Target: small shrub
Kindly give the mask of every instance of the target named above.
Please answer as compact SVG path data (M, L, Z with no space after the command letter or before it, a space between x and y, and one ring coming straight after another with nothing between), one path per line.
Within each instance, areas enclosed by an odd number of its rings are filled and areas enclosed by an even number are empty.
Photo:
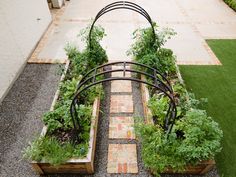
M148 106L152 113L153 119L155 123L156 124L157 124L163 127L165 118L166 116L169 104L169 99L163 95L153 95L155 96L151 97L148 103Z

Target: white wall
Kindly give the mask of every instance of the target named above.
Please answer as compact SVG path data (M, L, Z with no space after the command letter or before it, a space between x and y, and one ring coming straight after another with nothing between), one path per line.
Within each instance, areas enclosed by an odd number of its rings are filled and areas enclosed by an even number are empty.
M47 5L47 0L0 0L0 104L9 89L22 70L28 58L35 47L40 38L43 34L47 28L51 21L51 15Z

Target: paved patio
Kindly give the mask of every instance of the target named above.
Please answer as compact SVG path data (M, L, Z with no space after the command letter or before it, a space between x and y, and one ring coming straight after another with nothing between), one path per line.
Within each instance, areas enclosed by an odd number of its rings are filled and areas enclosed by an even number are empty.
M236 13L231 9L221 0L200 0L196 1L192 0L150 0L146 1L136 0L131 0L146 9L154 21L158 23L160 27L172 27L178 34L166 43L166 47L172 48L177 57L178 64L199 64L208 65L221 64L206 44L205 39L219 38L221 39L236 38ZM53 63L57 62L64 63L66 59L64 48L67 42L73 43L83 49L83 45L77 36L80 30L88 25L91 20L101 8L114 1L108 0L71 0L60 10L55 10L57 13L53 15L54 20L33 54L29 59L27 63ZM106 29L107 36L102 43L106 47L110 61L123 60L131 60L131 58L126 56L126 52L132 42L132 33L137 27L149 26L141 15L125 10L121 10L111 12L103 16L97 23L102 25ZM17 57L12 57L10 61L7 54L0 61L0 101L21 71L25 64L25 59L20 60L21 54ZM17 54L19 53L18 49L12 48L12 51L2 51L10 53L13 51ZM6 36L11 41L10 35L6 32L8 35L2 36L4 40ZM5 25L1 23L2 27Z
M208 46L205 41L205 39L217 38L236 38L236 14L221 0L200 0L196 1L184 0L180 1L176 0L151 0L147 1L133 0L132 1L142 6L149 13L152 18L161 28L170 27L174 29L177 33L177 35L167 42L166 47L173 49L173 50L177 57L178 64L216 65L220 63ZM101 8L114 1L107 0L93 1L95 0L79 1L71 0L57 18L57 25L54 24L49 34L45 37L43 44L35 51L39 52L34 55L34 59L43 62L58 60L63 63L66 58L64 50L65 44L69 42L83 48L83 45L77 35L79 31L88 25L91 21L91 20ZM101 17L96 24L102 25L105 29L107 36L102 42L107 51L110 61L125 60L131 60L131 58L126 56L126 52L132 42L132 33L136 28L141 27L148 26L147 22L140 14L125 10L116 10L118 11L113 11Z

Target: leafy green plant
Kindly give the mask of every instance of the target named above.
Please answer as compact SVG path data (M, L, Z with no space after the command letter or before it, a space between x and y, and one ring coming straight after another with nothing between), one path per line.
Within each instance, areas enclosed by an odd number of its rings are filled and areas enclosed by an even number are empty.
M79 123L80 127L79 127L80 129L79 138L81 141L85 141L85 142L89 140L90 130L91 122L92 108L91 106L79 105L79 108L77 113L78 115L78 120L77 120Z
M94 26L93 30L91 34L91 41L90 41L88 36L90 28L90 26L80 31L79 37L80 35L82 39L82 40L86 42L86 46L84 50L83 51L79 51L75 46L68 44L66 45L65 50L71 63L72 71L73 73L70 75L75 76L83 75L86 73L90 70L108 61L108 58L105 51L100 44L100 42L106 34L105 33L104 29L100 26Z
M167 113L169 103L169 99L163 95L156 95L156 94L152 97L151 97L148 103L148 108L151 110L152 114L155 124L161 125L162 126L164 125L164 121Z
M162 31L158 29L157 25L154 22L155 33L155 37L154 39L152 28L139 29L137 30L133 33L134 37L132 37L136 40L132 47L128 52L129 55L133 55L135 60L137 62L151 66L159 71L163 74L171 75L171 74L175 73L176 69L175 64L175 57L173 56L173 52L169 49L163 48L163 46L167 40L168 39L173 35L176 33L171 29L167 28ZM146 70L146 72L151 72L148 70Z
M207 116L206 111L201 110L197 109L190 109L186 114L183 119L178 120L176 123L175 129L183 132L183 136L184 136L179 147L178 148L179 153L188 163L195 164L200 161L205 160L213 159L216 153L220 152L221 148L221 146L220 141L223 136L223 134L222 130L220 130L218 123L214 122L212 118Z
M69 109L71 102L72 101L66 101L65 103L64 101L62 105L56 105L54 110L45 113L42 119L44 123L47 127L48 129L48 133L52 133L53 132L57 129L62 128L65 130L72 128L72 123L70 115Z
M180 141L176 139L176 135L175 134L171 134L167 140L167 138L165 133L158 125L148 124L138 123L140 124L135 124L135 132L138 137L141 141L142 145L142 158L144 162L145 167L151 169L153 173L157 176L159 176L161 172L163 172L166 168L171 167L177 171L179 170L179 171L183 169L186 164L186 163L182 157L177 153L177 149L180 144Z
M35 140L25 149L24 153L24 157L30 159L37 161L40 161L49 162L50 164L57 165L61 164L67 161L69 158L74 157L85 157L87 153L88 149L88 144L80 144L75 146L69 142L62 144L54 137L44 136L45 137L40 137Z
M91 87L80 94L79 99L79 101L85 104L85 105L89 105L93 103L94 99L99 96L102 98L104 94L103 88L102 85L97 85L92 87Z
M135 132L137 136L138 136L142 143L142 158L146 167L151 169L157 176L168 168L171 168L176 171L182 171L187 164L192 164L194 165L203 160L208 160L214 158L216 153L220 152L221 148L220 141L223 135L217 123L207 116L205 111L196 109L193 109L188 111L183 119L178 120L172 132L168 137L161 127L158 125L139 123L135 125Z
M70 80L65 80L60 83L60 93L61 91L60 98L63 100L71 100L73 97L75 93L77 85L81 78L81 77L79 78L73 78Z

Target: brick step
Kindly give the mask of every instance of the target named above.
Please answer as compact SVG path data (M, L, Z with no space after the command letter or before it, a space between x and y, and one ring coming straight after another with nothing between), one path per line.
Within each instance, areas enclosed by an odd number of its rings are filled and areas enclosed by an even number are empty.
M135 139L134 127L134 121L133 117L130 117L120 116L118 117L110 117L109 122L109 139Z
M108 156L107 173L131 173L135 174L138 173L137 154L136 144L109 144L108 152Z
M110 106L110 113L133 113L133 102L132 95L111 95Z
M131 93L132 92L132 88L131 81L125 80L114 80L116 81L111 81L111 93L112 93L126 92L127 94L127 92Z

